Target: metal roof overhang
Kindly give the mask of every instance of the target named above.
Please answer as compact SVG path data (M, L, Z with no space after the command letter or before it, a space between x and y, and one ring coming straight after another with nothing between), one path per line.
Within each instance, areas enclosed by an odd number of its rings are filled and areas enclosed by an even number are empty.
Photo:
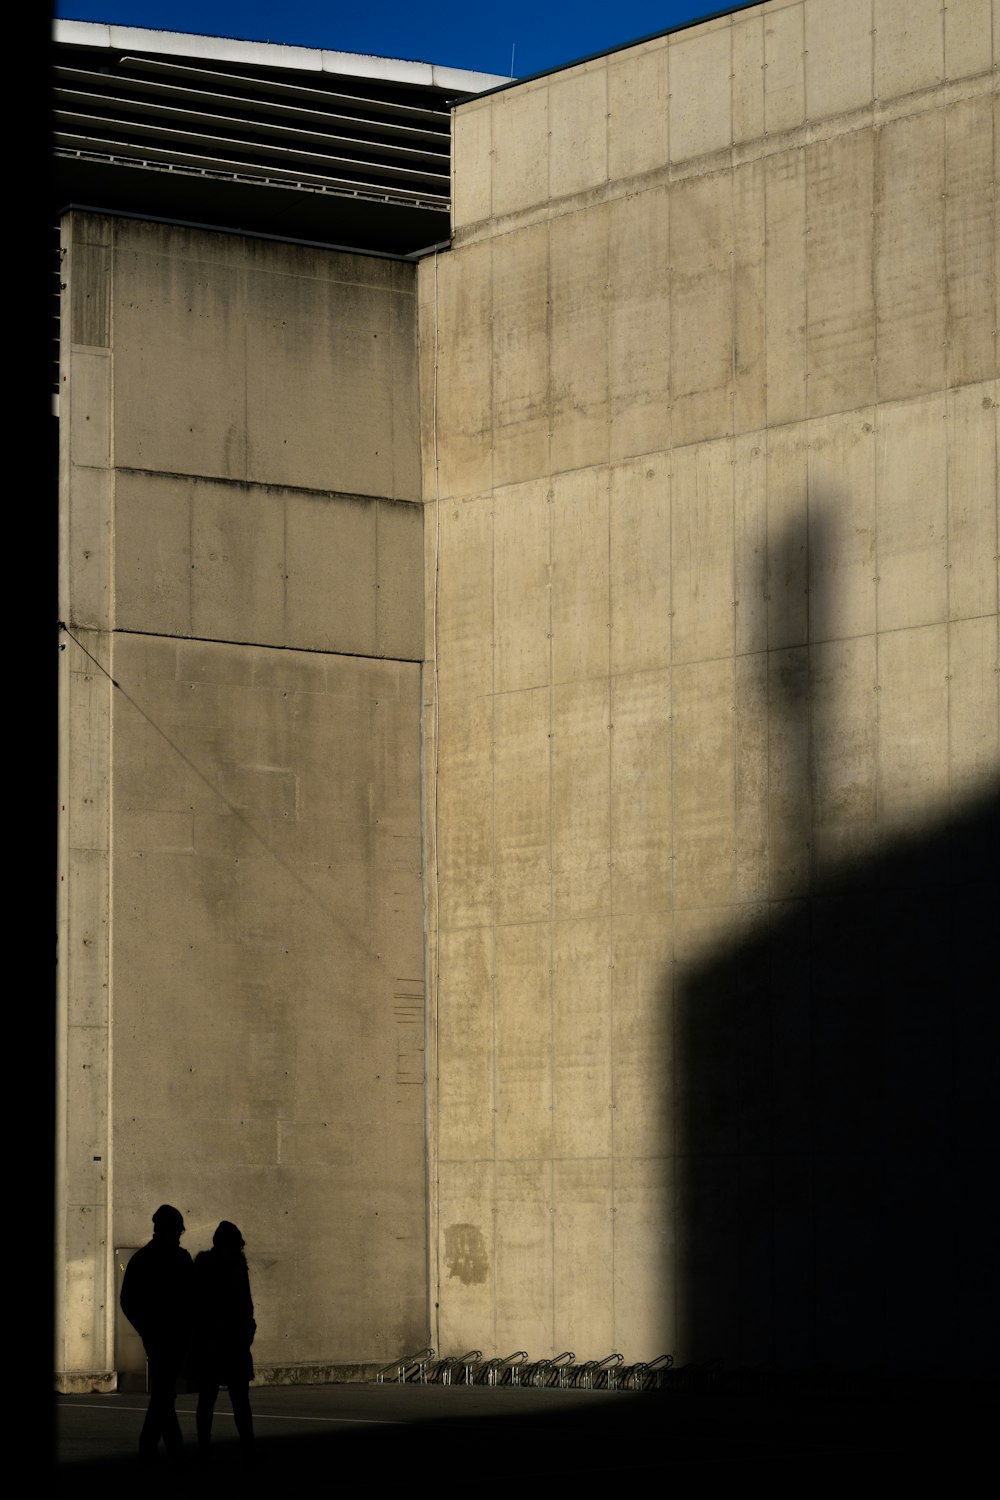
M54 42L53 181L57 209L70 203L110 212L173 219L383 253L410 254L447 239L450 228L451 104L464 97L499 81L487 75L466 75L421 64L78 23L57 23Z

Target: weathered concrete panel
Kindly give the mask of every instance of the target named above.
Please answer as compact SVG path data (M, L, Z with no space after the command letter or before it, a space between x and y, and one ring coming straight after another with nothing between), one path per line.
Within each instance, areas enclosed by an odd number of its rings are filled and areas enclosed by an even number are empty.
M376 504L376 637L374 654L380 657L419 660L423 654L423 528L424 518L421 509L413 504L385 502Z
M549 196L552 200L597 186L607 181L607 118L608 112L607 69L602 58L595 63L554 75L549 85L548 114L549 140Z
M602 467L554 477L551 492L551 596L552 678L555 683L594 677L606 678L609 667L609 511L607 470Z
M529 478L547 470L550 432L548 322L549 272L548 226L543 224L511 235L504 243L505 254L495 257L493 278L494 464L493 482L498 485Z
M551 653L551 568L550 563L551 489L540 482L495 491L493 547L493 638L495 645L493 688L497 693L541 685L549 680Z
M741 143L758 138L764 134L764 14L758 7L746 16L734 15L731 33L732 59L732 85L733 143Z
M524 1348L541 1356L555 1352L553 1320L553 1235L554 1201L551 1164L545 1161L498 1162L496 1170L496 1347L506 1352Z
M764 15L765 94L765 129L771 134L799 126L805 117L804 23L804 5L795 5L777 9L766 9Z
M992 181L994 115L988 97L957 102L945 111L945 168L947 192L944 202L945 268L947 283L947 363L950 385L993 375L996 368L996 269L995 196Z
M733 468L730 442L722 441L674 451L671 485L672 657L674 664L730 655L734 645L734 601Z
M205 1235L228 1202L258 1254L287 1267L271 1291L275 1328L258 1339L261 1358L283 1359L290 1329L304 1357L389 1358L402 1332L421 1328L422 1312L422 999L420 886L399 864L402 824L408 824L410 875L418 870L418 765L406 749L419 713L419 670L386 663L327 660L329 692L317 692L313 659L282 651L277 678L250 686L222 664L234 654L250 664L258 653L246 647L176 644L120 637L120 681L143 712L117 714L115 776L127 799L141 768L151 821L148 838L137 816L120 826L116 842L114 1110L116 1125L116 1219L127 1242L143 1238L152 1201L174 1200ZM364 808L358 832L339 839L327 813L331 753L344 803ZM179 805L205 810L193 823L193 848L167 852L162 817ZM209 813L253 835L238 854L221 853ZM375 1325L357 1290L358 1268L384 1285L385 1300ZM325 1260L312 1240L333 1211L343 1252ZM329 833L321 853L309 835L297 846L284 832L319 815ZM312 690L293 700L298 732L286 738L283 727L300 660ZM159 776L149 762L152 753L177 767L177 776ZM311 1326L299 1326L296 1309L302 1296L311 1303ZM295 757L283 765L270 759L283 745ZM132 1116L146 1127L137 1151ZM209 1156L227 1180L214 1180Z
M453 1162L441 1160L437 1208L440 1214L443 1281L438 1340L441 1350L459 1354L484 1345L487 1339L495 1345L496 1275L496 1235L495 1170L492 1162Z
M949 630L948 654L949 692L949 782L953 805L960 807L967 798L983 792L995 778L1000 752L1000 654L995 621L989 617L953 622Z
M608 677L562 684L552 690L552 902L554 919L606 912L610 898L610 794L609 779Z
M610 473L609 518L610 622L610 666L613 673L658 668L670 665L671 555L670 477L667 456L661 453L612 467Z
M878 794L880 827L887 832L904 826L919 812L922 816L935 815L946 803L948 788L948 626L936 625L885 632L879 638L878 671Z
M670 102L670 152L672 161L680 162L729 146L732 139L731 94L717 90L716 80L728 77L731 71L731 42L728 22L724 27L700 27L671 40L669 56Z
M488 928L468 928L460 931L442 931L438 956L440 992L445 1001L438 1009L437 1034L438 1064L437 1133L435 1150L443 1160L456 1161L491 1157L494 1131L493 936Z
M549 187L548 141L548 81L543 80L522 90L501 93L493 99L493 215L502 216L547 200Z
M767 661L768 736L767 751L768 777L768 885L771 898L787 897L809 888L811 867L811 798L809 717L806 709L810 694L810 657L806 647L769 651Z
M678 446L729 432L732 416L732 364L733 298L730 254L732 198L729 174L720 173L678 183L673 190L670 218L671 302L670 329L672 440Z
M109 223L94 216L75 216L71 244L63 261L63 274L72 287L69 323L71 344L88 348L108 348L110 344L110 294L111 272L110 233Z
M423 499L421 469L419 403L418 399L419 357L417 330L416 290L414 272L409 265L395 263L393 267L393 288L389 303L389 335L391 343L391 387L392 403L390 431L391 435L392 478L389 494L392 498L417 503Z
M937 0L908 0L907 5L900 5L897 0L874 0L873 18L875 31L875 95L881 101L940 83L944 75L944 31L942 9Z
M492 356L489 333L492 302L492 245L470 246L462 257L436 256L421 265L422 284L432 299L432 328L447 327L447 340L433 339L431 367L424 371L424 391L429 391L437 425L432 451L428 455L428 497L472 494L487 489L493 478L491 438L493 421Z
M492 137L494 100L485 100L478 105L454 112L452 116L452 213L455 230L490 217L492 205L492 170L493 164Z
M493 814L494 774L492 748L493 705L488 697L441 704L438 719L437 768L437 877L440 920L443 927L477 925L490 920L493 895Z
M543 1160L550 1155L553 1138L553 1026L551 984L551 936L548 924L536 921L529 924L497 926L495 934L495 1058L494 1079L496 1153L499 1162L522 1158Z
M609 179L614 181L665 166L669 160L669 103L668 44L665 39L610 55L607 61L607 158Z
M808 309L807 332L809 413L816 415L870 402L874 396L875 325L872 274L874 195L874 146L871 132L859 132L818 143L807 150L807 245Z
M417 465L414 268L393 268L392 263L289 246L260 248L258 243L206 232L121 221L115 226L114 298L116 462L133 467L417 499Z
M769 426L803 417L807 410L807 332L806 207L807 157L804 149L767 158L765 166L765 207L767 234L765 269L766 331L766 411Z
M113 328L115 349L114 372L115 458L118 465L237 479L247 478L245 278L243 241L231 237L119 220L115 227Z
M769 430L767 445L767 570L766 589L768 646L781 648L803 643L808 639L809 625L808 567L809 523L808 503L807 430L802 426Z
M769 809L768 684L769 654L762 650L747 654L737 654L734 665L734 695L736 750L734 796L735 800L735 899L744 902L765 900L770 890Z
M550 462L554 472L609 461L609 428L607 356L608 284L608 210L603 204L586 211L553 219L550 226L550 332L549 337L551 424Z
M74 466L106 468L111 460L110 394L113 369L112 361L106 352L81 348L74 352L72 378L69 389L70 461Z
M667 910L634 915L627 906L613 918L612 981L613 1143L617 1170L630 1161L663 1159L670 1151L673 1110L672 1021L672 918Z
M995 295L991 129L978 83L935 95L935 59L954 47L956 78L973 79L983 44L981 0L954 8L880 0L775 0L561 74L546 86L574 96L607 87L607 148L598 111L564 114L565 138L582 129L588 146L562 169L554 146L548 191L581 194L544 220L549 124L535 83L495 101L523 179L454 260L492 253L491 347L497 444L478 517L442 506L442 558L470 576L454 597L442 679L453 696L482 693L485 641L493 644L495 782L498 945L507 944L508 1015L496 1055L510 1102L497 1155L518 1202L495 1236L528 1285L534 1323L514 1307L514 1271L488 1307L497 1346L555 1352L597 1335L637 1357L762 1359L813 1364L840 1339L844 1313L804 1269L816 1231L814 1165L767 1155L772 1137L798 1151L812 1120L839 1143L841 1058L869 1066L851 1006L860 995L871 1018L892 986L861 972L876 881L900 831L918 842L924 817L964 803L997 763ZM493 567L493 617L469 597ZM840 1205L847 1171L840 1161L823 1178ZM444 1277L441 1327L463 1299ZM847 1112L853 1162L860 1160L859 1111ZM613 1273L607 1264L607 1183L614 1211ZM891 1309L875 1336L899 1348ZM533 208L537 222L519 229L505 215ZM875 95L894 102L876 121L867 110ZM855 1229L870 1221L855 1184Z
M359 493L393 495L392 409L393 397L390 295L385 288L349 281L281 277L259 272L247 275L247 305L254 310L247 374L248 477L259 481Z
M616 1166L614 1240L616 1281L614 1347L629 1350L629 1357L651 1360L678 1349L674 1310L673 1165L669 1157L621 1162Z
M876 447L873 410L814 420L809 425L808 474L808 513L809 533L808 582L809 636L814 641L872 634L876 623Z
M992 64L991 31L991 8L989 0L956 0L944 7L944 38L945 76L950 80L987 72Z
M672 677L674 865L674 909L731 901L735 895L732 853L735 843L734 812L735 741L733 659L722 659L674 667Z
M613 1195L611 1163L605 1158L592 1161L555 1161L553 1175L554 1214L553 1235L555 1273L553 1292L553 1341L557 1352L572 1348L580 1361L586 1357L601 1358L612 1347L614 1298Z
M440 551L428 588L429 646L436 651L438 662L437 686L440 698L476 696L493 691L494 548L493 501L487 498L448 505L446 523L438 527L435 512L428 507L425 520L426 550L431 558L439 545Z
M496 920L500 922L542 921L551 914L551 720L548 688L498 694L494 704L494 757Z
M804 7L805 27L807 112L809 120L817 120L865 106L873 98L873 61L874 45L872 12L873 0L807 0Z
M947 618L947 492L946 453L941 437L946 410L943 397L932 397L922 401L880 409L878 416L876 474L878 584L878 620L880 630L894 631L906 626L927 624Z
M115 604L112 586L113 500L115 481L111 469L72 466L73 506L61 505L62 553L59 584L60 596L60 615L64 622L81 628L100 629L109 626Z
M766 193L766 170L763 162L752 162L733 174L733 280L734 314L732 371L734 432L763 428L766 421L767 393L767 353L765 329L766 287L765 262L765 243L767 236Z
M940 390L944 377L946 346L944 180L945 123L941 111L885 124L879 133L876 186L878 229L876 252L876 286L877 389L880 400Z
M998 508L997 413L1000 402L1000 385L996 381L950 392L947 401L951 437L947 459L948 531L948 616L956 618L996 614L998 599L998 579L995 552Z
M735 647L737 654L762 650L767 646L767 469L766 439L761 431L737 436L733 444L734 609Z
M607 372L610 431L611 460L666 448L669 438L670 333L668 191L661 186L622 200L608 217L608 291Z
M121 629L153 629L176 635L192 634L192 481L178 477L165 477L127 472L117 475L114 494L115 618Z
M282 641L285 637L284 622L285 605L284 556L285 524L284 506L274 504L270 494L229 486L193 485L190 516L191 634L207 639Z
M632 914L649 911L666 913L672 898L672 817L669 671L662 670L623 674L611 680L610 853L612 868L612 901L614 909Z
M556 921L552 928L552 987L553 1099L552 1140L555 1159L609 1158L612 1140L611 1082L613 1069L611 1049L611 928L607 917Z

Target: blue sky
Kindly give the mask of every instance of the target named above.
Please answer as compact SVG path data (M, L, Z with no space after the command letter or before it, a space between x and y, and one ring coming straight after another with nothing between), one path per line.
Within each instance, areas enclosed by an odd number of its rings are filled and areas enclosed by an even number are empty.
M538 0L509 0L505 5L488 7L465 0L350 0L155 0L57 0L53 11L57 17L308 46L417 60L510 76L512 48L514 75L524 77L735 6L723 0L580 0L546 4Z

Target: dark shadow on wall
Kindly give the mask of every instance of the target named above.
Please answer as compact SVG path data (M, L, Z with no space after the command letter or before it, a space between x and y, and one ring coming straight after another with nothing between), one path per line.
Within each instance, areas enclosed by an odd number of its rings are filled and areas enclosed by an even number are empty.
M803 821L800 876L751 931L712 953L675 985L674 1010L676 1309L683 1358L733 1368L981 1375L998 1367L998 1225L997 1160L1000 903L1000 794L992 788L961 809L857 859L826 864L814 854L813 813L823 793L822 764L841 731L835 693L826 694L804 647L771 661L768 686L770 734L799 751L785 799ZM822 540L810 518L810 553L815 560ZM809 602L815 608L816 567Z

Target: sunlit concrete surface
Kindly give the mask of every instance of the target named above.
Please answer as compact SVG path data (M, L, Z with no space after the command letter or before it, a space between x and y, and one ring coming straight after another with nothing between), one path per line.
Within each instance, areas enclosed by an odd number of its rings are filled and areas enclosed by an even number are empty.
M178 1204L195 1252L227 1216L246 1236L262 1370L367 1369L411 1349L655 1359L729 1370L978 1373L996 1370L996 932L999 805L996 5L979 0L772 0L460 103L453 115L453 241L417 262L78 210L62 222L60 441L61 589L57 1379L65 1389L113 1388L129 1357L114 1328L119 1252L144 1242L158 1202Z

